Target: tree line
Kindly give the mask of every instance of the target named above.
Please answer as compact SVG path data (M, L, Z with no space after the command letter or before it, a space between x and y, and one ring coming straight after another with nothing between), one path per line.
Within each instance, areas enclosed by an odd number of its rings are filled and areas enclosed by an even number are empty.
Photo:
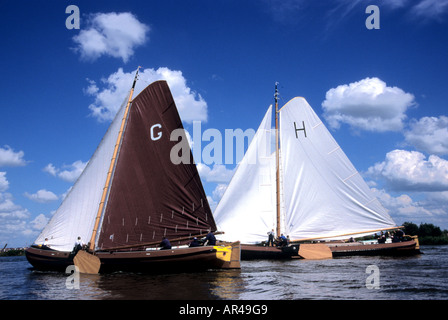
M403 225L405 234L410 235L418 235L419 243L423 245L439 245L448 244L448 230L444 230L442 231L440 227L434 225L429 223L422 223L418 226L411 222L404 222Z

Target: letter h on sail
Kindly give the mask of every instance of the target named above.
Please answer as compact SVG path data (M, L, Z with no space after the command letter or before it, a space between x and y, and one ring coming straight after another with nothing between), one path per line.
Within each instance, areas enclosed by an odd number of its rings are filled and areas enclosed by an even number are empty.
M300 131L304 131L305 138L307 137L306 132L304 121L302 121L302 123L303 127L299 129L298 127L297 129L296 122L294 122L294 125L296 137L298 140L298 136L297 132Z

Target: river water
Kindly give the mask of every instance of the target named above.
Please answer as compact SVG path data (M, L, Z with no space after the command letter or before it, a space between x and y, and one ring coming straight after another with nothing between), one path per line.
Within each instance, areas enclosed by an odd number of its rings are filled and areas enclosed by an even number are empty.
M252 261L243 261L241 270L223 270L184 274L155 275L132 273L118 273L94 275L80 275L78 279L72 275L54 272L42 272L34 270L24 257L0 257L0 300L108 300L112 299L127 300L267 300L295 300L306 299L331 300L448 300L448 246L422 246L423 254L410 257L348 257L324 260Z

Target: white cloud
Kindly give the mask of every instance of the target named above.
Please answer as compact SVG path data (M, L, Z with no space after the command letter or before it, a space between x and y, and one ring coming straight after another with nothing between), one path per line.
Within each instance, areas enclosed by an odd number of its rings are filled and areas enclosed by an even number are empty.
M230 170L225 167L225 165L219 164L214 164L212 169L206 165L202 163L198 163L197 166L198 171L201 178L206 180L208 182L229 182L234 174L234 170Z
M415 120L411 121L409 128L404 134L406 142L413 146L417 149L431 154L444 155L448 154L448 117L444 116L437 117L424 117L419 120Z
M211 211L214 212L218 204L219 203L212 198L212 197L207 195L207 200L209 204Z
M300 20L296 19L301 16L300 13L304 6L304 0L263 0L263 4L265 5L265 10L268 10L273 19L277 22L286 23L296 22Z
M442 16L448 12L448 0L422 0L411 9L411 13L417 17L429 19L433 19L440 20Z
M387 6L393 9L400 8L407 6L407 4L408 0L384 0L382 1L381 2L381 6Z
M132 14L127 12L123 13L118 13L112 12L110 13L99 13L91 15L86 19L87 28L81 30L79 34L73 37L73 41L77 44L75 51L80 53L82 58L88 60L95 60L104 55L120 58L126 63L134 53L134 48L143 45L147 40L150 28L146 25L142 23Z
M64 170L62 169L57 168L52 164L51 163L46 166L43 170L43 171L48 173L54 176L56 176L63 180L68 182L72 182L76 181L79 176L82 172L86 166L88 162L84 162L80 160L78 160L71 164L72 165L67 165L63 166Z
M83 162L79 160L68 166L68 169L60 171L58 174L59 177L64 180L70 182L74 182L80 175L84 169L88 162Z
M4 215L4 212L14 210L19 208L19 206L18 206L13 203L12 195L9 193L0 193L0 216Z
M43 170L43 171L48 173L53 176L56 176L58 171L54 165L50 163L50 164L47 165Z
M6 191L9 187L9 182L6 178L6 172L0 172L0 192L2 192Z
M345 123L356 129L381 132L390 131L400 131L403 127L403 122L406 118L405 112L410 107L415 104L413 95L409 93L405 93L402 89L395 87L388 87L385 82L377 78L367 78L357 82L341 85L335 88L330 89L326 94L326 99L322 104L325 119L327 120L331 128L336 129L340 127L341 123Z
M207 196L208 201L212 212L214 212L219 202L223 196L228 186L228 184L218 183L215 188L212 192L212 196Z
M27 220L29 219L30 215L29 211L14 203L12 195L8 193L4 193L0 192L0 226L1 224L0 233L0 242L9 244L20 237L22 235L29 235L30 233L29 227L27 224Z
M396 190L419 191L425 192L444 191L448 190L448 161L441 158L435 155L430 155L427 160L425 155L416 151L394 150L386 154L386 160L376 164L368 169L367 173L373 176L381 178L385 180L391 189Z
M448 192L437 192L419 193L415 194L415 198L419 198L418 202L409 195L405 194L401 194L394 196L386 192L384 189L380 190L373 188L372 190L379 200L388 211L392 218L399 224L406 222L412 222L417 224L422 223L432 223L443 228L447 228L448 208Z
M22 166L26 165L26 161L23 159L24 155L23 151L16 152L8 146L4 146L4 148L0 147L0 167L5 166Z
M25 196L31 200L41 203L45 203L58 200L58 196L52 192L44 189L40 189L42 190L38 190L37 192L33 194L25 193Z
M218 201L222 198L228 186L228 184L218 184L212 193L213 200L214 199Z
M6 179L4 172L0 172L0 243L8 243L8 247L23 246L27 244L23 241L30 241L30 237L37 236L37 234L46 224L48 220L43 214L39 215L32 221L30 221L31 214L27 209L15 203L12 194L3 191L8 190L9 183ZM35 196L36 199L48 199L55 195L44 190L39 190L36 194L31 196Z
M394 216L398 216L406 218L429 217L433 215L430 211L423 207L420 202L415 202L410 196L406 194L402 194L396 197L393 196L387 193L384 189L380 190L372 188L372 190L383 206Z
M181 71L172 70L162 67L156 70L149 68L140 71L134 94L135 98L146 86L155 81L160 80L166 80L169 86L182 120L188 123L195 121L207 121L207 104L201 96L189 88ZM113 73L106 79L102 79L103 88L99 89L97 83L89 79L88 80L90 84L85 90L86 94L92 95L96 101L89 106L93 116L100 121L109 121L113 119L123 102L127 100L132 83L135 76L134 72L125 73L121 67L117 72Z
M432 212L436 216L440 217L444 219L442 223L446 224L446 223L448 216L448 191L443 191L445 192L436 192L428 193L426 199L422 202L426 208Z
M448 11L448 0L377 0L380 10L387 9L392 10L403 10L413 18L412 23L424 21L434 20L442 21L443 17ZM335 6L328 11L335 14L331 15L336 17L341 15L345 16L349 12L360 9L360 7L365 9L366 5L364 1L358 0L359 1L347 0L339 0ZM301 1L299 0L290 0L293 1Z
M39 214L34 220L30 222L31 225L34 230L41 231L47 224L49 220L44 214Z

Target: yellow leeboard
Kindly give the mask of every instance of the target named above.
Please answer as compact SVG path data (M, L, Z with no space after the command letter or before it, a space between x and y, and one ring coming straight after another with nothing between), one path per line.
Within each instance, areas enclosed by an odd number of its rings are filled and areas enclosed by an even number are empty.
M239 241L227 245L217 246L212 247L216 250L216 255L217 259L223 261L223 264L221 268L226 269L240 269L241 267L240 263L241 255L241 246Z
M232 247L230 246L215 246L213 247L216 251L216 256L217 258L226 262L230 262L231 260Z

